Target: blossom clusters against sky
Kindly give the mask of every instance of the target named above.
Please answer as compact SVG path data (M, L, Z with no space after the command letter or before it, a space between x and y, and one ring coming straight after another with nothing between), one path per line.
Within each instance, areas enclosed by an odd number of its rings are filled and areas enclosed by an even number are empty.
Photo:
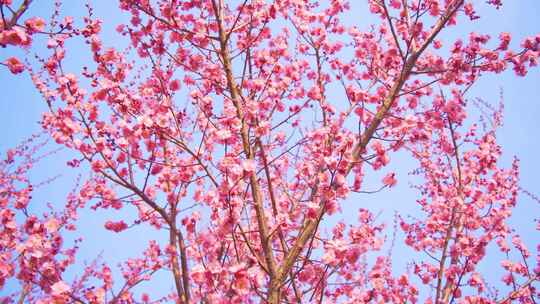
M494 104L502 97L505 103L504 126L499 130L498 139L504 150L504 165L509 166L514 156L520 158L521 186L532 193L539 193L540 145L537 134L540 129L540 69L531 69L527 78L516 78L512 71L485 77L471 91L468 96L472 99L477 97ZM40 114L46 110L46 104L31 83L30 77L26 74L13 77L7 69L0 69L0 81L3 91L0 97L0 127L3 131L0 143L0 152L4 153L19 142L40 130ZM81 231L93 231L86 236L81 246L81 259L90 260L100 254L108 261L120 261L141 251L147 246L139 241L139 233L153 233L137 228L119 235L106 232L103 228L106 220L115 214L99 210L97 213L86 213L81 219ZM490 7L482 7L482 19L477 23L479 32L489 33L496 38L500 32L511 32L516 42L540 31L540 23L537 18L540 14L540 0L518 0L515 4L508 1L499 13ZM390 156L394 159L389 169L398 172L397 183L392 191L383 191L354 203L380 214L379 220L387 223L388 230L392 229L394 211L414 215L418 210L414 203L416 191L409 186L407 173L415 168L415 163L399 154ZM52 202L62 202L67 192L73 187L78 173L66 167L65 160L69 152L61 150L40 162L33 172L32 178L38 181L59 175L51 184L37 190L35 201ZM116 45L124 43L114 30L117 24L126 17L109 0L97 0L92 3L96 14L104 20L103 41L105 45ZM538 204L525 195L521 195L512 221L516 223L531 223L535 213L539 210ZM46 18L53 7L48 1L36 1L27 14ZM363 2L353 0L353 10L359 13L347 22L355 22L361 27L370 23L364 13ZM80 58L71 58L69 62L75 71L81 65L79 61L90 56L84 46L71 42L73 50L80 50ZM79 1L65 1L61 11L67 15L77 15L81 5ZM405 263L411 250L396 246L393 253L397 265ZM538 235L521 230L524 241L530 245L538 241ZM384 170L369 178L373 188L384 177L388 170ZM163 277L164 284L154 288L164 293L172 287L167 277ZM0 50L0 59L23 51ZM442 37L457 37L467 35L462 32L454 32ZM496 273L497 269L485 264L485 269ZM55 150L55 146L51 144L46 149ZM390 179L385 179L389 184L394 182Z

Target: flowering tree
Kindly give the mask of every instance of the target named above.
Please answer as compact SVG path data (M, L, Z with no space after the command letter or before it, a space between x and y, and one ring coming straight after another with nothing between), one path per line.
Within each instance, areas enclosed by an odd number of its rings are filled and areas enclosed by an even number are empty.
M480 102L484 118L477 119L465 94L482 75L513 69L521 77L540 57L540 36L528 38L515 50L510 50L511 35L503 32L497 39L472 31L467 38L444 42L444 34L460 25L471 26L478 17L471 0L370 0L363 2L376 20L367 32L344 20L355 13L346 1L268 0L225 1L221 0L118 0L120 8L130 15L130 23L117 26L117 33L130 41L125 50L105 45L100 40L101 22L89 6L80 25L70 16L60 20L60 5L49 21L24 15L32 1L0 0L0 46L29 48L35 34L48 37L47 48L34 59L0 58L12 73L28 72L50 110L42 115L42 127L55 142L79 153L68 165L90 169L93 174L68 196L66 206L54 206L42 216L28 212L33 186L26 176L41 145L35 138L11 150L0 168L0 291L8 281L16 281L19 288L3 299L7 302L68 303L146 303L170 301L181 303L454 303L535 303L539 300L540 256L533 256L508 222L519 193L517 160L509 169L497 166L501 151L494 134L501 121L502 110ZM419 252L411 263L412 271L392 269L392 256L380 251L384 243L385 229L367 209L356 210L351 201L370 191L363 186L364 176L389 164L389 152L402 150L418 161L418 202L424 214L413 219L400 214L396 220L405 237L401 242ZM167 235L168 243L151 240L146 251L122 265L123 281L113 282L111 266L98 260L85 268L75 280L63 274L76 260L77 244L70 247L62 242L63 230L77 230L77 214L88 203L97 208L115 209L117 217L106 222L105 228L116 234L139 224ZM78 39L86 42L93 56L81 71L67 71L63 65L70 51L65 42ZM174 291L163 297L137 291L137 286L161 271L169 271ZM498 250L506 259L499 261L506 273L502 280L481 274L478 264ZM393 187L397 182L393 172L381 180L381 189ZM356 222L345 221L339 212L357 211ZM126 211L135 208L139 218L128 221ZM499 283L502 292L495 293L487 286ZM329 216L339 219L335 225L326 223ZM497 9L502 1L488 0Z

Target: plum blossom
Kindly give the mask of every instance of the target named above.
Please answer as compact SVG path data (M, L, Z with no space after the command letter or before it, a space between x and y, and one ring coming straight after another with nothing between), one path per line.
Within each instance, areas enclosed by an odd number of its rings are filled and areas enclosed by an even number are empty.
M4 63L13 74L18 74L23 72L25 68L23 64L15 57L10 57L4 61Z
M396 185L397 183L397 181L395 177L395 173L391 172L392 173L389 173L384 177L382 181L384 185L389 186L387 187L392 187Z
M71 290L71 288L68 284L63 281L58 281L51 286L51 294L54 296L59 296L63 295Z
M43 202L35 194L38 187L47 187L49 182L35 184L27 173L41 158L35 139L9 150L0 166L0 288L18 286L0 302L161 303L454 303L532 303L538 296L539 247L517 233L523 224L510 221L515 206L521 204L518 160L506 166L500 159L504 149L498 144L497 129L502 123L502 109L474 98L472 88L482 77L509 71L523 77L539 63L540 36L534 34L514 44L511 32L490 38L476 23L479 18L491 18L477 2L457 0L318 1L164 1L117 0L122 19L110 20L88 5L83 13L65 17L59 2L46 18L31 16L30 1L1 1L0 45L9 51L24 48L26 56L10 57L1 64L15 74L27 70L46 107L39 124L52 145L68 150L70 169L82 174L65 201ZM139 253L130 246L123 248L129 255L115 269L107 258L83 261L77 251L87 232L80 225L80 214L95 216L104 209L114 217L104 222L105 233L119 242L129 233L115 234L135 227L139 239L149 245ZM369 210L380 192L395 191L398 182L412 184L418 211L413 214L396 214L392 223ZM371 175L396 162L397 155L415 161L418 167L407 174L391 172L383 177L380 191L365 189ZM492 257L502 275L489 276L480 265ZM416 252L402 263L395 263L397 249ZM372 18L354 18L358 5L365 5ZM162 294L152 287L160 276L169 278ZM497 9L503 1L487 1ZM70 283L60 279L75 273ZM83 68L71 64L77 57ZM116 30L109 39L110 24ZM494 283L501 291L492 293Z

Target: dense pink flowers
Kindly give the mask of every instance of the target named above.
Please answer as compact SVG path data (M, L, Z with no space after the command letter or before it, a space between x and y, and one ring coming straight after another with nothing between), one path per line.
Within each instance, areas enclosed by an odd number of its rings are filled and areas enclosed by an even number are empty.
M28 46L30 43L30 38L25 31L19 28L13 28L15 29L5 30L3 29L0 33L0 46L4 46L4 47L8 45L19 46Z
M42 303L160 303L446 303L533 303L538 297L539 255L519 237L509 220L518 201L518 161L505 168L499 164L502 148L497 144L496 131L502 121L502 110L487 106L478 110L471 106L467 93L482 75L512 70L521 77L539 63L540 39L538 35L514 44L510 33L501 33L496 39L475 31L454 40L443 36L454 27L473 29L482 12L475 2L459 0L395 0L362 2L376 18L371 26L347 22L356 3L344 1L216 1L119 1L119 7L127 16L126 23L116 26L116 37L125 44L107 42L102 32L110 20L100 20L89 7L83 18L64 17L55 11L51 20L14 14L1 24L0 46L31 49L35 35L48 35L36 58L8 58L2 62L13 73L28 71L48 107L39 123L54 142L77 154L67 165L88 173L64 203L44 215L28 212L34 189L26 176L34 160L28 144L9 151L0 174L0 289L10 280L22 287L5 301L20 299ZM106 261L95 261L80 270L75 267L78 240L66 245L65 230L76 231L80 209L101 220L93 211L112 213L100 226L122 240L134 229L148 229L160 237L138 234L148 245L145 251L123 261L117 271ZM418 215L396 214L393 228L367 209L366 201L376 201L378 191L393 191L406 184L393 171L374 181L369 176L388 169L397 151L418 163L411 175L418 193ZM404 270L394 264L396 246L407 247L416 252ZM83 59L79 72L67 63L77 54L71 44L81 43L92 56ZM498 262L502 277L491 278L479 267L490 256ZM163 271L170 278L167 294L153 294L152 285ZM502 285L500 294L492 292L492 284ZM487 1L498 8L502 1ZM73 279L68 270L81 273Z

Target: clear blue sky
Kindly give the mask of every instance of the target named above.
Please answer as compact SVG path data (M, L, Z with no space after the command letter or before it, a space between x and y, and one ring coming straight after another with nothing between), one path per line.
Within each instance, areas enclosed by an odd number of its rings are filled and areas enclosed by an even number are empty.
M512 70L500 75L485 76L470 93L469 97L479 97L494 103L498 102L500 89L504 89L505 109L504 126L500 129L498 139L504 150L504 164L508 165L515 155L521 160L521 187L540 195L539 181L540 163L540 141L537 136L540 129L540 69L533 69L526 78L516 78ZM38 122L41 112L45 111L45 105L26 74L13 77L5 68L0 68L0 81L2 92L0 96L0 128L3 132L0 142L0 153L4 152L32 134L40 130ZM112 266L129 256L137 256L154 234L143 229L136 229L119 235L106 232L103 228L104 221L114 217L114 212L83 213L79 228L87 233L81 251L81 260L90 260L100 253ZM500 11L480 5L479 14L483 17L474 26L475 30L497 37L499 32L512 32L515 41L540 32L540 0L507 1ZM375 212L382 211L381 219L387 221L390 227L394 211L413 214L418 212L415 202L416 194L407 184L407 173L416 165L402 155L394 155L391 169L398 172L399 183L397 188L347 203L360 207L367 207ZM74 186L74 177L78 173L65 168L65 158L71 154L66 150L40 163L32 173L33 181L39 181L61 173L61 178L46 188L38 189L33 203L42 204L49 202L63 204L66 192ZM540 213L540 206L525 196L521 196L512 222L523 229L525 242L533 248L540 241L540 237L533 229L533 216ZM115 1L105 0L94 0L95 14L104 20L103 40L106 45L118 45L114 27L125 18L116 7ZM66 70L75 69L80 66L80 60L87 60L89 53L80 45L74 44L72 49L79 55L72 54ZM36 1L26 16L37 15L46 18L51 10L53 1ZM83 8L85 1L69 1L63 7L63 14L79 16L84 13ZM396 270L401 271L409 251L398 246L394 252L396 259ZM152 286L152 290L168 291L172 284L165 275L160 284ZM367 26L369 19L360 13L349 18L361 27ZM20 55L20 51L8 49L0 49L0 61L13 54ZM443 37L466 37L466 32L456 31L451 33L443 33ZM352 0L355 6L364 5L364 1ZM485 268L496 273L491 266L486 264ZM379 181L381 176L375 176L372 181ZM39 211L40 206L34 206ZM71 274L76 273L76 267Z

